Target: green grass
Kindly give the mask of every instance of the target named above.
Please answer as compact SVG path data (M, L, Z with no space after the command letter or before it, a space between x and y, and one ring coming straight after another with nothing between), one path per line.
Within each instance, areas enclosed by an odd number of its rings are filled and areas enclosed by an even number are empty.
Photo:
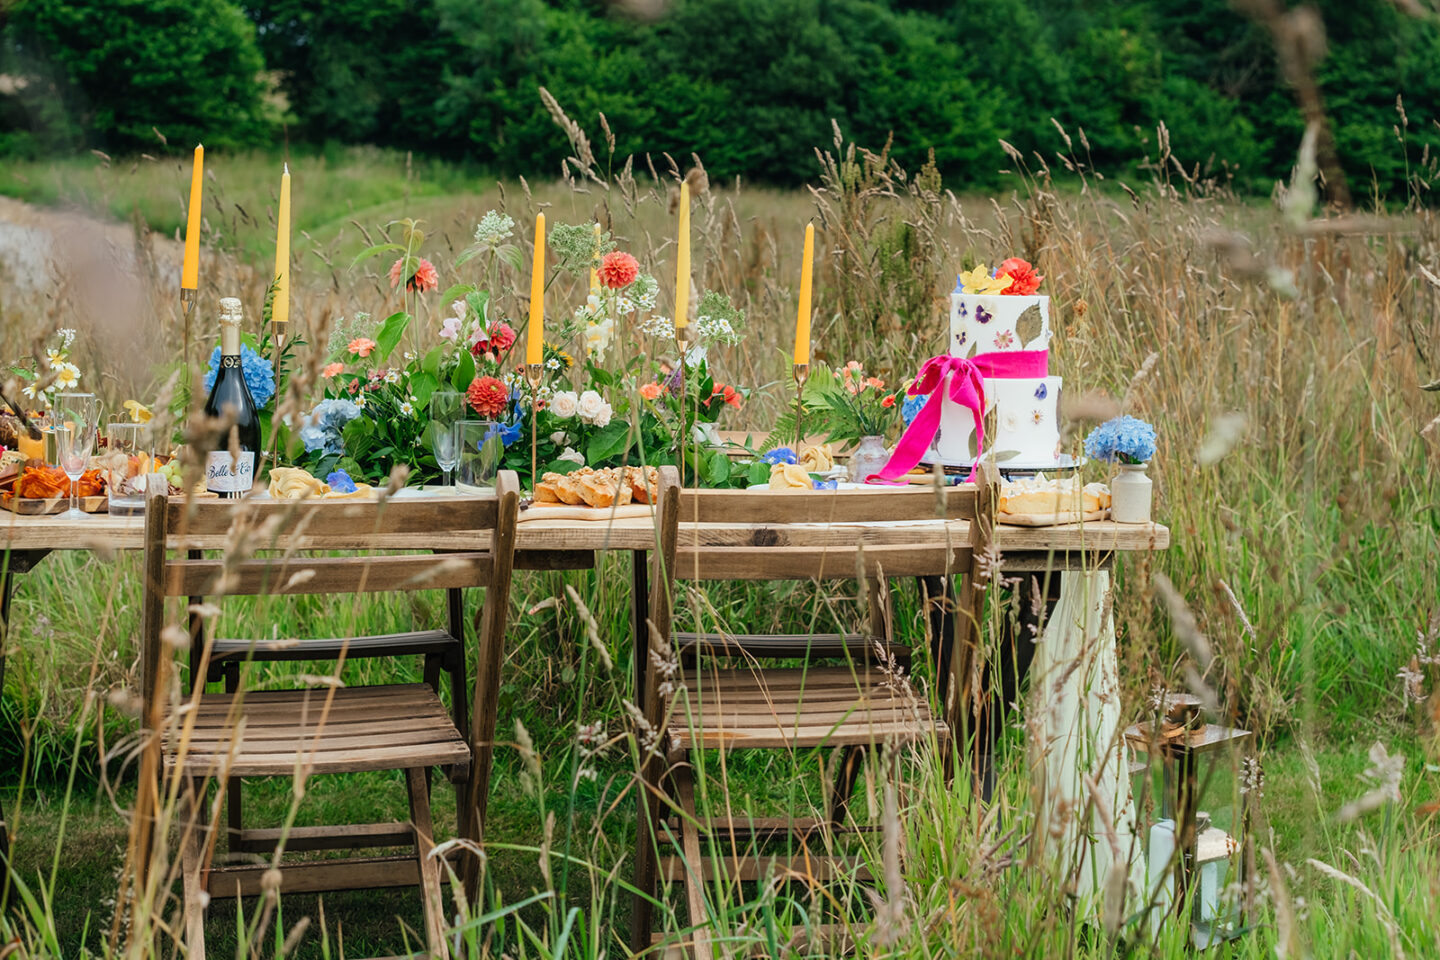
M1440 955L1434 927L1438 732L1431 705L1407 705L1396 675L1413 657L1417 632L1437 632L1440 532L1435 395L1418 389L1439 375L1440 317L1414 263L1432 261L1440 220L1419 206L1388 216L1362 233L1339 235L1301 209L1301 225L1172 174L1166 163L1132 202L1110 184L1056 184L1040 169L1019 194L998 200L930 194L913 178L850 169L823 183L820 198L716 185L695 218L697 258L706 286L723 289L748 311L749 341L712 358L727 381L761 387L733 425L764 430L784 401L800 228L818 215L816 351L832 364L856 357L898 381L940 340L939 303L901 309L916 288L945 291L953 269L1022 252L1041 265L1055 310L1054 360L1072 392L1102 391L1160 427L1156 514L1173 529L1170 550L1122 562L1115 600L1126 716L1139 716L1153 684L1184 687L1193 655L1159 601L1151 574L1164 572L1187 601L1215 657L1205 678L1226 718L1257 731L1267 779L1253 838L1263 880L1256 930L1216 956L1270 957L1288 929L1316 956ZM597 779L568 789L575 725L603 721L619 737L629 692L628 559L607 558L596 573L522 575L516 583L499 714L506 737L521 723L537 747L545 788L536 794L513 745L497 758L487 910L548 894L579 908L568 953L590 958L623 950L634 802L626 790L635 765L621 744L597 765ZM87 916L104 921L124 830L106 795L100 754L134 726L105 696L137 685L138 557L54 555L19 582L0 725L0 789L11 812L27 755L19 860L27 880L49 871L61 816L68 817L49 914L73 955ZM1070 921L1063 883L1036 853L1023 735L1012 732L993 823L962 790L945 791L925 762L908 769L901 797L906 919L891 956L1114 956L1106 931ZM424 165L408 172L400 155L347 150L295 158L297 330L311 338L335 316L398 309L374 263L352 270L348 260L390 219L421 217L442 282L474 278L452 263L482 211L501 202L500 187L469 171ZM172 283L160 269L140 271L138 308L87 314L68 279L55 292L15 282L0 290L0 326L7 345L55 325L78 326L97 345L112 327L144 332L85 360L114 400L148 395L179 339ZM274 246L266 211L279 180L275 156L212 156L203 303L233 292L258 305ZM177 227L188 164L80 159L0 171L0 192L128 218L135 212L166 235ZM661 278L674 272L667 188L603 177L580 192L560 183L504 185L504 205L522 225L543 204L553 220L581 222L605 210L621 243ZM271 622L284 633L382 632L439 616L436 598L353 606L329 599L227 607L222 633ZM825 588L716 585L707 594L722 623L758 631L858 622L859 612ZM347 954L398 952L419 913L407 893L325 898L332 947L343 921ZM819 798L818 758L731 758L729 788L771 807L797 789ZM315 784L298 818L405 816L397 785L345 777ZM541 899L492 924L491 955L549 955L568 917L558 903ZM1373 786L1364 777L1373 741L1405 757L1400 797L1349 823L1335 814ZM607 675L581 659L583 626L571 607L534 609L573 583L595 616L616 668ZM728 936L748 937L810 905L780 888L722 924ZM544 802L558 817L553 852L566 838L566 809L574 802L570 888L540 873ZM366 662L346 668L352 684L415 677L415 665ZM276 820L289 808L288 783L254 786L254 814ZM1205 802L1219 819L1234 807L1234 770L1222 763ZM498 310L519 317L523 280L502 269L494 285ZM1016 865L987 872L988 843L1006 834ZM835 903L868 918L867 895L841 883ZM284 920L320 919L314 900L286 898ZM1186 956L1178 940L1149 951L1130 937L1122 955ZM320 664L257 671L256 681L281 683ZM553 287L555 311L575 304L579 291L563 279ZM215 908L212 950L232 950L220 937L234 914ZM901 633L920 632L912 598L897 608ZM1198 455L1219 432L1230 449L1217 459ZM89 691L104 714L76 724ZM179 262L175 244L158 242L155 262ZM428 321L446 309L431 297L415 309ZM66 808L64 787L74 764L78 791ZM1326 873L1312 859L1352 876L1364 889ZM302 955L323 956L313 928ZM1273 881L1260 853L1268 848L1278 863ZM1219 428L1238 413L1244 430Z

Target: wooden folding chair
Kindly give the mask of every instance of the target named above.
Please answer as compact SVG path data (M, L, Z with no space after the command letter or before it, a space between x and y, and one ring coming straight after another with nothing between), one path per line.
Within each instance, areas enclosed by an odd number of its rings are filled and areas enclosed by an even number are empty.
M202 891L212 896L254 896L275 880L269 864L211 866L214 832L204 827L206 780L237 782L240 778L404 770L411 822L245 831L247 849L273 854L283 835L287 852L414 845L411 855L280 863L280 890L311 891L418 885L422 888L428 951L446 956L440 862L430 855L434 843L429 801L429 768L444 767L457 787L460 835L479 840L484 824L514 549L519 483L513 471L500 473L495 496L354 501L184 501L153 491L147 496L143 625L145 728L161 732L144 755L132 844L138 902L157 900L149 872L164 872L163 855L151 856L160 769L190 814L180 825L187 947L191 958L204 956ZM447 590L447 642L461 639L462 589L486 587L479 627L477 677L467 732L456 724L465 711L447 712L435 690L436 671L427 670L426 683L373 686L322 685L301 689L207 693L199 682L167 716L169 655L164 638L183 631L166 623L166 598L190 597L191 630L196 630L194 602L202 598ZM392 638L345 638L317 642L342 665L353 644L371 654ZM196 679L207 675L217 645L226 663L227 644L203 646L194 667ZM463 655L453 697L465 699ZM464 878L473 886L476 858L465 857ZM216 559L197 558L196 550L226 550ZM335 551L368 551L367 555L336 556Z
M681 491L672 467L661 472L648 649L636 653L645 659L640 740L653 739L655 748L647 752L643 743L632 948L638 952L652 948L653 907L661 877L683 884L698 956L707 956L705 886L718 873L740 882L763 880L769 871L790 869L821 882L841 871L864 880L864 871L844 859L812 855L804 843L819 834L869 829L846 824L847 806L866 752L885 744L908 745L932 737L945 752L968 697L966 681L978 642L985 573L977 560L989 547L993 490L989 483L936 489L886 487L798 494L727 490ZM678 601L676 581L862 579L869 612L869 633L779 636L694 634L672 631L672 605ZM844 748L826 818L709 817L696 808L693 762L697 750L775 749L796 752L828 747ZM893 642L886 615L889 577L965 574L955 605L954 635L931 638L944 717L898 678L893 665L909 665L910 651ZM956 543L938 522L933 537L903 545L867 545L844 524L933 520L968 520L968 533ZM703 524L755 524L754 533L726 546L704 545ZM798 842L804 853L797 857L760 855L756 850L773 840ZM725 857L706 856L702 839L724 843ZM662 856L662 847L678 834L680 855ZM679 815L666 821L661 810L668 805ZM775 660L804 661L804 666L781 666Z

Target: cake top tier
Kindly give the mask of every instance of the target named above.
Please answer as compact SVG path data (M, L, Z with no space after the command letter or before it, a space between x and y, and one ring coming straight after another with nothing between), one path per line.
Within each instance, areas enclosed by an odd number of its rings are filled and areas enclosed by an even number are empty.
M1046 350L1050 339L1049 296L1034 296L951 294L949 354L956 356L1023 350Z
M1005 260L992 270L983 263L978 264L971 270L957 274L957 284L953 294L1026 296L1035 295L1044 277L1036 273L1033 267L1023 259L1013 257Z

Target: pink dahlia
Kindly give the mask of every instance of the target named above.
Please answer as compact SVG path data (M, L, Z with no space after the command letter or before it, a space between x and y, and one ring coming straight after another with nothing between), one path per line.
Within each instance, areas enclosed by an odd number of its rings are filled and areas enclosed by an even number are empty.
M414 292L422 292L438 289L438 272L432 263L426 259L420 258L414 273L404 280L407 289ZM389 272L389 277L392 287L398 286L401 282L405 267L406 258L402 257L393 264Z

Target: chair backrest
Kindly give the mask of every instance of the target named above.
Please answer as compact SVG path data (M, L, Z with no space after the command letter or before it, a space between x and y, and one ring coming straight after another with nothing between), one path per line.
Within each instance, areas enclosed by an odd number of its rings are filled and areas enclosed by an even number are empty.
M775 580L855 578L862 570L867 578L881 572L888 576L936 574L967 569L970 541L950 539L937 521L972 521L979 515L981 484L968 483L949 486L871 487L831 491L792 492L743 490L681 490L674 513L683 530L679 535L672 576L689 580ZM857 528L852 538L849 526L879 524L917 525L910 543L885 542ZM723 544L704 541L699 524L751 524L756 528Z
M494 495L443 497L393 497L380 500L223 500L167 497L160 482L147 493L144 550L145 595L142 620L143 672L147 712L157 711L165 660L160 634L165 630L165 598L258 595L348 594L485 587L498 592L497 602L486 602L480 640L482 649L503 639L513 565L519 484L514 471L501 471ZM367 556L332 556L332 551L369 551ZM200 550L224 551L219 558L201 558ZM443 555L416 551L446 550Z
M653 646L670 641L675 580L781 580L965 574L954 602L954 635L938 638L937 672L947 716L954 716L965 696L968 671L979 643L980 618L988 572L981 559L991 551L999 477L991 464L981 464L979 482L952 486L868 487L864 489L789 493L764 491L680 490L677 470L661 467L658 490L657 539L650 607L652 654L664 656ZM928 520L903 544L866 543L863 528L857 527L854 538L834 534L846 524L902 524ZM663 713L650 669L643 695L647 720L657 724ZM708 542L702 524L723 524L729 527L723 543ZM950 524L936 521L967 521L965 537L958 537ZM755 524L754 529L734 534L735 524ZM878 613L870 590L872 626Z

